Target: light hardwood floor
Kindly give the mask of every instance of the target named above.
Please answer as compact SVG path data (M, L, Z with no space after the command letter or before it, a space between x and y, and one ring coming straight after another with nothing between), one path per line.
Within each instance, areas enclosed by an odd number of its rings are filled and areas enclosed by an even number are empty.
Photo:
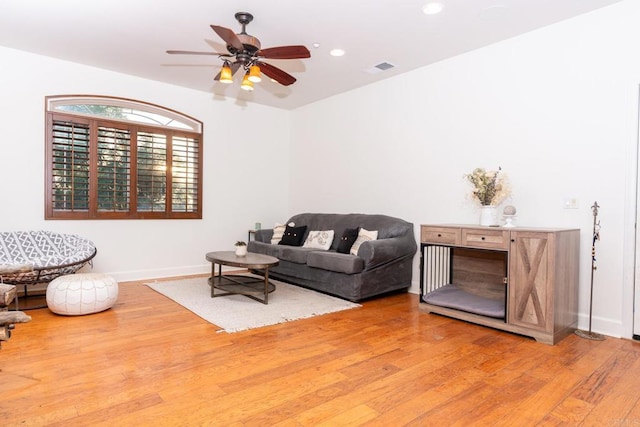
M625 426L640 425L640 343L612 338L600 342L585 340L573 335L553 346L538 343L531 339L419 311L417 295L403 294L365 302L361 308L233 334L217 333L217 328L139 282L120 283L120 297L114 308L98 314L76 317L56 316L45 309L29 311L33 322L17 325L12 338L0 349L0 425L7 426L210 426L264 426L371 425L375 426L562 425Z

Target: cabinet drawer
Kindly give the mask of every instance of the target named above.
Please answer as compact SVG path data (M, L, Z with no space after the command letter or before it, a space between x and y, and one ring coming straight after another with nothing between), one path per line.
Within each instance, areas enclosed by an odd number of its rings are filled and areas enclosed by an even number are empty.
M425 226L421 226L421 243L431 243L453 245L459 245L461 241L461 230L457 228L439 227Z
M509 245L509 238L510 236L509 231L472 229L462 229L462 245L465 246L492 249L502 249L507 250Z

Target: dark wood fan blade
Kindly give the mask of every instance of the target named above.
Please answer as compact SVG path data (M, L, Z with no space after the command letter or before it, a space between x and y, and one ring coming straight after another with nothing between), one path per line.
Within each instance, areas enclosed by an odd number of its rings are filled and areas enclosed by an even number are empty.
M236 75L235 74L241 66L242 65L238 62L233 62L235 63L230 64L232 75ZM215 81L219 81L220 79L221 72L219 72L214 79Z
M176 50L167 50L166 53L171 54L177 54L198 55L214 55L212 56L228 55L228 53L207 52L192 51Z
M287 59L310 58L310 52L305 46L299 45L294 45L290 46L283 46L270 48L259 50L255 55L271 59Z
M233 47L238 50L243 50L243 44L234 32L230 29L221 26L211 25L211 27L228 45Z
M260 68L261 72L270 78L285 86L291 85L296 82L296 78L292 76L284 71L278 68L267 63L261 62L257 62L257 64Z

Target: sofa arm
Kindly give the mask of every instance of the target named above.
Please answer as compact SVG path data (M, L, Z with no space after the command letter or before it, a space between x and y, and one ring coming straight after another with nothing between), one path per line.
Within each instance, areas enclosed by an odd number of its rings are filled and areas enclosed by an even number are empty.
M412 236L402 236L396 237L363 242L358 251L358 256L364 260L364 270L370 270L376 267L390 262L400 258L413 257L417 250L417 246L415 240Z
M259 229L261 230L256 230L255 235L255 240L260 242L269 243L271 242L271 239L273 235L273 229Z

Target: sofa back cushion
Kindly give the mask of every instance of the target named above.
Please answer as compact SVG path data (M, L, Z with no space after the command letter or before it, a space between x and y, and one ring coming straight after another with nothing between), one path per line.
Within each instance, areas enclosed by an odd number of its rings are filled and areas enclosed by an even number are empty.
M378 239L382 239L401 236L408 234L413 235L413 225L410 223L401 219L389 216L377 214L343 214L321 213L303 213L292 216L286 223L293 222L298 226L306 225L308 230L334 230L336 236L342 236L346 228L364 228L368 230L378 230ZM336 250L340 242L340 238L334 238L331 249Z
M267 242L253 241L248 242L248 252L263 254L275 257L282 261L287 261L298 264L306 264L308 254L318 250L314 249L275 244L275 245Z

